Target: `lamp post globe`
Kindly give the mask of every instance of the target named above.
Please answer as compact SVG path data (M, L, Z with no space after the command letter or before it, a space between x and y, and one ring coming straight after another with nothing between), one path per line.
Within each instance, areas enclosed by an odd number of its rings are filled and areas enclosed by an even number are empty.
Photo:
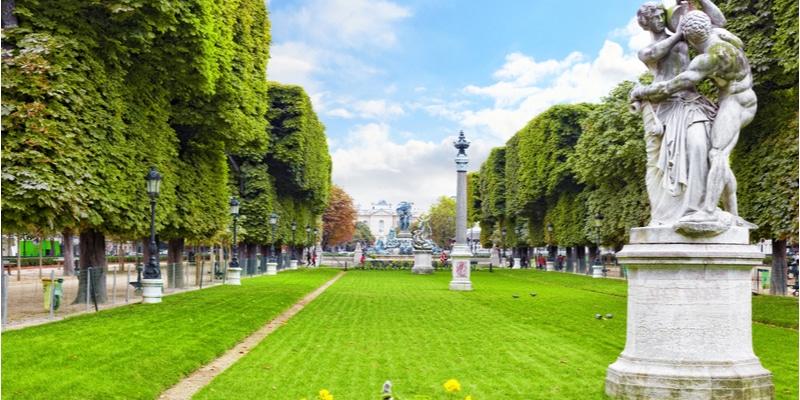
M277 259L275 255L274 240L275 242L275 232L278 219L278 215L273 212L270 216L269 221L271 228L272 233L271 238L271 243L270 252L269 263L276 263Z
M145 176L147 192L151 199L151 241L149 247L150 259L144 271L143 277L146 279L161 279L161 273L159 263L157 260L157 255L158 253L155 238L155 212L156 198L158 197L160 190L160 184L162 177L156 170L156 166L151 166L150 170Z

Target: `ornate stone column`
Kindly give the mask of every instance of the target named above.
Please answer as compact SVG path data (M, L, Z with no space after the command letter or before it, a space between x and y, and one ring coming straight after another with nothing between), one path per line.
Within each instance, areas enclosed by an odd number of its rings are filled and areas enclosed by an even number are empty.
M462 130L459 135L458 141L454 142L455 148L459 150L455 159L457 170L456 222L456 241L451 253L453 278L449 286L450 290L460 290L467 291L472 290L472 284L470 280L470 263L471 253L467 241L467 189L466 176L468 160L465 150L469 147L470 143L466 139Z

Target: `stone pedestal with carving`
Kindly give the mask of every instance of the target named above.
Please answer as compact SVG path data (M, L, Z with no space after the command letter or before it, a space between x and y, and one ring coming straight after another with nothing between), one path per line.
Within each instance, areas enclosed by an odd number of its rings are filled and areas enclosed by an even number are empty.
M771 373L763 368L752 348L750 270L764 258L756 247L749 244L748 229L732 227L724 233L710 238L688 238L675 233L668 227L634 228L631 232L631 244L625 246L616 256L628 268L628 313L626 346L617 360L607 369L606 394L617 399L672 398L710 399L772 399L774 390Z
M141 278L142 290L142 297L143 295L142 303L145 304L162 303L162 297L163 279L149 279Z
M449 285L449 290L471 291L473 288L470 278L471 269L470 268L470 259L471 255L467 244L456 244L451 252L452 274L452 279Z
M414 265L411 271L414 274L434 274L434 269L432 266L432 255L431 250L418 250L414 249Z
M240 280L242 268L237 268L229 267L227 270L227 274L225 284L230 285L242 285Z

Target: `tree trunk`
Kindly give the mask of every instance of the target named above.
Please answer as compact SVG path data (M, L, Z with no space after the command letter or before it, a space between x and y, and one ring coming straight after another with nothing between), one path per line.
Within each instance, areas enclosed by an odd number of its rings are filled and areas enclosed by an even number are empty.
M566 262L566 271L569 272L573 272L575 264L574 263L574 250L573 252L574 247L570 246L566 248L566 255L567 253Z
M774 295L786 296L787 281L788 280L786 268L787 268L786 251L786 240L777 240L773 238L772 241L772 267L770 277L770 289L769 293Z
M75 271L75 246L73 243L75 239L75 235L72 234L72 232L64 232L60 235L63 237L63 244L64 250L61 254L64 258L64 276L72 276L73 271Z
M185 285L184 278L183 255L185 244L184 238L177 239L169 239L168 244L167 263L166 267L168 280L165 287L184 287ZM162 276L164 275L164 271L162 271Z
M584 246L577 246L576 249L576 255L578 266L578 273L584 273L586 269L586 247Z
M106 280L106 266L107 260L106 255L105 238L104 234L91 229L80 232L79 239L81 254L79 261L79 281L79 285L77 297L72 304L79 304L87 302L87 278L91 273L91 279L90 302L96 300L97 303L104 303L107 301Z
M590 265L594 265L595 261L595 259L597 259L599 255L599 247L595 246L590 246L589 249L589 260L588 264ZM586 273L590 275L593 271L593 269L588 267Z

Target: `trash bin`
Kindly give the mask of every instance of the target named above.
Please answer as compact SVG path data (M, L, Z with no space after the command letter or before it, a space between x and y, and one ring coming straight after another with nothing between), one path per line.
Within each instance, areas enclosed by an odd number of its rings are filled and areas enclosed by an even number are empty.
M769 289L769 281L770 277L769 275L770 271L767 269L758 269L759 273L760 273L761 285L761 289Z
M55 282L47 277L42 279L43 286L43 290L44 310L48 311L50 310L51 290L51 286L54 295L53 298L53 310L58 310L60 306L62 295L62 286L64 279L60 278L55 279Z
M65 279L61 278L57 278L55 283L54 294L53 310L58 310L60 306L60 304L62 300L62 285Z

